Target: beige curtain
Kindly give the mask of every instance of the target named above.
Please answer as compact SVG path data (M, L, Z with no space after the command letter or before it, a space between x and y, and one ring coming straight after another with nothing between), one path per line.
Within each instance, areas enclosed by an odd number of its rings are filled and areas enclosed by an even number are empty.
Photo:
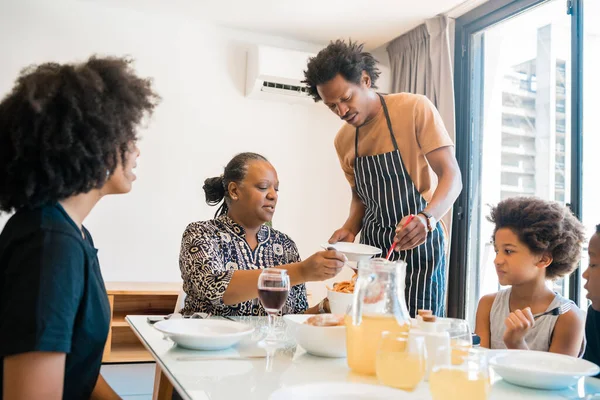
M451 28L451 20L445 16L438 16L428 20L423 24L394 40L387 46L390 62L392 77L392 93L406 92L426 95L437 108L453 141L455 140L455 114L452 58L453 39L450 34ZM447 251L447 256L449 256L452 215L451 211L442 219L448 230Z

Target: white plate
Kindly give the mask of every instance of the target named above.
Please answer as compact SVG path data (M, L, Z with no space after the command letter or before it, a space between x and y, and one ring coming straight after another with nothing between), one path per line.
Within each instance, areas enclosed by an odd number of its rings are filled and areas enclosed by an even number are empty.
M153 326L166 335L181 347L197 350L221 350L232 346L253 333L254 328L248 325L236 322L226 320L196 319L172 319L158 322Z
M509 350L492 356L489 363L500 376L506 381L516 385L539 389L562 389L576 384L579 378L586 376L595 376L600 370L596 365L588 361L560 354L536 351L516 350Z
M375 399L382 400L395 400L408 399L410 395L405 392L386 387L366 384L344 383L319 383L317 384L309 384L282 388L274 392L269 398L269 400L303 400L307 399L316 400L371 400Z
M345 326L320 327L310 325L303 323L312 315L284 315L284 319L288 325L291 333L297 343L309 353L316 356L324 357L337 358L346 357L346 330Z
M323 244L322 246L325 248L331 247L338 251L342 253L347 257L349 262L356 262L360 261L367 260L374 256L382 253L381 249L371 246L363 244L358 243L342 242L338 242L333 244Z

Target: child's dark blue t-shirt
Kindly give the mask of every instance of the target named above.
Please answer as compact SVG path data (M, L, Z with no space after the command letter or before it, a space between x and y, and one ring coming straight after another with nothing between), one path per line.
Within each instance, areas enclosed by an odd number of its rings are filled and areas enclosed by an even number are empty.
M585 332L587 344L583 358L600 366L600 312L595 310L590 306L587 313ZM598 377L600 377L599 373Z
M37 351L66 353L63 392L63 399L89 399L99 375L103 351L108 334L110 319L110 308L98 262L97 253L89 232L83 228L83 233L58 203L29 210L18 211L9 220L0 234L0 399L2 399L2 382L4 358L8 356Z

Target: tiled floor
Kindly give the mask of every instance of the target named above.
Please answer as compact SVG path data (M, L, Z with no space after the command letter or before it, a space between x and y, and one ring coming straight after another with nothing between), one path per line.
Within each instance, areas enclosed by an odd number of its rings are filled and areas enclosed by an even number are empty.
M101 369L102 375L115 391L125 400L152 400L152 395L155 367L155 363L142 363L140 364L113 364L103 365Z

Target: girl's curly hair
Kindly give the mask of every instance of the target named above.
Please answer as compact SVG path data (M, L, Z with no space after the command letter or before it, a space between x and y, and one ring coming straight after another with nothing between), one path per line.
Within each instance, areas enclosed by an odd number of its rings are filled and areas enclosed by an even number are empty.
M371 80L371 88L378 88L375 84L380 75L380 71L377 67L377 61L370 53L362 51L364 44L359 44L350 40L348 43L339 39L334 42L333 41L325 48L320 51L316 56L309 59L306 72L304 71L305 78L302 82L306 84L307 90L316 103L321 100L316 87L333 79L336 75L340 74L348 81L359 85L363 70L368 74Z
M137 139L136 129L144 117L152 113L160 98L152 89L151 80L138 77L132 69L130 59L124 58L93 56L82 64L67 64L47 63L26 68L20 74L13 89L0 103L0 211L8 212L24 207L34 207L101 187L124 158L130 144Z
M569 274L575 270L581 257L582 247L585 240L585 233L584 226L571 212L567 207L556 202L547 201L534 197L513 197L502 201L492 209L488 220L495 224L494 235L500 228L508 228L518 236L519 240L523 243L535 254L549 253L553 259L552 263L546 268L546 278L551 279L556 279Z

